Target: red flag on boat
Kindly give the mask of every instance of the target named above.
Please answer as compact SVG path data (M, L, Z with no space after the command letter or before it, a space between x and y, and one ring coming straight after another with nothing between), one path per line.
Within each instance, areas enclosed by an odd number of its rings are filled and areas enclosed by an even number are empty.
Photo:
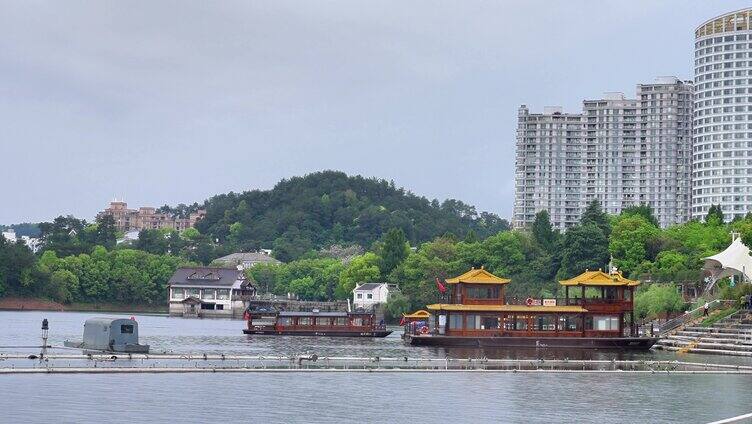
M403 316L399 324L399 326L404 326L406 322L405 317Z
M442 294L446 292L446 288L444 284L440 281L438 277L435 278L437 279L435 279L437 287L440 293L442 293Z

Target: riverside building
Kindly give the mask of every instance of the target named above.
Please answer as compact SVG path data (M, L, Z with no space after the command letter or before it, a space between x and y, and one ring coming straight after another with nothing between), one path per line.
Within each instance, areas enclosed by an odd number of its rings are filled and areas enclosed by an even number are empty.
M752 212L752 9L749 8L725 14L709 20L699 26L695 31L695 83L693 147L692 192L691 217L703 219L712 204L719 204L727 220Z
M560 107L545 108L542 114L532 114L524 104L518 111L516 170L516 188L513 224L518 228L530 225L539 211L548 209L553 227L563 230L578 223L588 203L597 199L607 213L617 214L629 206L649 205L662 227L688 220L690 206L692 84L673 77L658 77L654 83L637 85L637 99L628 99L621 93L606 93L602 99L584 100L582 113L563 113Z

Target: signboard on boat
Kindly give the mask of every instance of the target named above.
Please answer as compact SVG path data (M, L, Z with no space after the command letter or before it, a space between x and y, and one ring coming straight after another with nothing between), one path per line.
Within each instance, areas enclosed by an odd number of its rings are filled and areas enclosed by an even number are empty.
M557 304L556 299L543 299L543 306L556 306Z

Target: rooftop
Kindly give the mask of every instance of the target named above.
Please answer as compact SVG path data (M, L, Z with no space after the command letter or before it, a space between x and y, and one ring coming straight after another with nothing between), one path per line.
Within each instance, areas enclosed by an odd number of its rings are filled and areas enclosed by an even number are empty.
M592 271L587 271L577 276L567 280L561 280L559 284L566 286L637 286L641 282L624 278L620 272L607 273L600 270Z
M496 276L482 268L478 269L473 268L469 271L457 277L445 280L449 284L465 283L476 284L506 284L510 282L510 280Z
M237 252L239 253L234 253L215 259L215 262L224 262L236 265L247 262L258 263L271 263L278 264L282 262L263 252Z

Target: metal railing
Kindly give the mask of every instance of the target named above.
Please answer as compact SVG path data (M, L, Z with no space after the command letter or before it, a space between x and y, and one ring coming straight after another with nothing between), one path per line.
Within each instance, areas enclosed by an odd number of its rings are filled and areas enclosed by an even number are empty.
M701 312L704 308L704 303L703 305L667 321L660 327L659 334L661 336L675 329L700 316ZM708 312L718 309L722 306L727 304L732 301L716 299L712 301L708 302Z

